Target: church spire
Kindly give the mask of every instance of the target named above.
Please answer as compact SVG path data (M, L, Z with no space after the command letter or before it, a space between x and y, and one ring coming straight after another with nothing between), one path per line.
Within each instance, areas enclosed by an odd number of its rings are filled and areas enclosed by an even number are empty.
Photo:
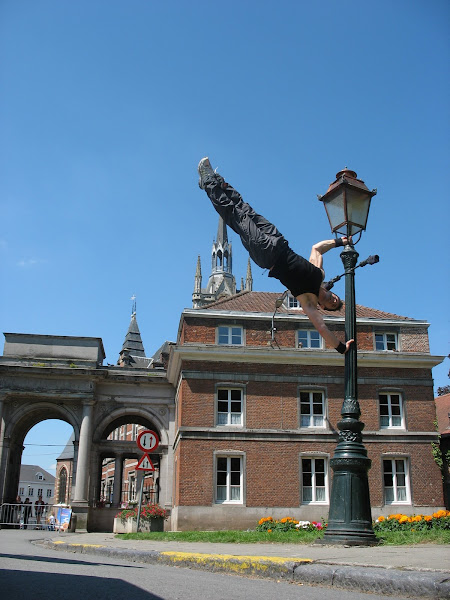
M219 220L217 233L216 240L217 244L221 244L223 246L228 243L227 227L222 217L220 217Z
M218 227L216 240L214 241L212 249L212 273L232 273L232 254L231 243L228 242L227 227L222 218L223 217L219 217Z
M198 255L196 270L195 277L194 290L194 294L196 294L201 293L202 275L201 270L201 266L200 255Z
M137 358L139 357L144 358L146 355L136 317L136 298L133 294L132 299L132 313L130 322L121 351L119 355L118 365L122 366L131 365L136 362L133 357Z
M247 272L246 277L245 290L248 291L252 291L253 283L251 264L250 258L248 258Z
M206 287L202 289L201 285L202 281L200 257L198 257L194 284L194 291L192 295L193 308L199 308L203 306L208 305L216 301L220 298L236 294L236 283L235 278L232 272L232 246L228 239L227 227L221 216L219 218L216 239L213 241L211 259L211 272Z

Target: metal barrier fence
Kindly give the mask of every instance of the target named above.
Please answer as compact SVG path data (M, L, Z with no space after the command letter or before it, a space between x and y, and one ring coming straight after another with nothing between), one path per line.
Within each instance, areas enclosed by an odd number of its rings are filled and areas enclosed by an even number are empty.
M40 529L55 530L55 516L53 510L53 505L46 504L44 505L22 504L13 504L3 503L0 508L0 526L20 529Z

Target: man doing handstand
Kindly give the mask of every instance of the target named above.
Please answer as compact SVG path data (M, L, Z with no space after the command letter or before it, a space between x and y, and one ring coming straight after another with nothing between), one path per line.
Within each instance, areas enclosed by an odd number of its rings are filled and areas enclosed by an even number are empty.
M276 277L297 298L304 312L327 343L341 353L346 353L354 340L348 340L345 345L329 330L317 308L318 304L322 308L334 311L342 307L342 302L337 295L324 288L323 254L335 247L342 246L348 243L347 237L319 242L312 247L309 261L294 252L277 228L263 217L255 212L250 205L244 202L240 194L212 169L208 158L203 158L198 166L200 188L205 190L214 207L226 224L237 233L253 261L263 269L269 269L269 277Z

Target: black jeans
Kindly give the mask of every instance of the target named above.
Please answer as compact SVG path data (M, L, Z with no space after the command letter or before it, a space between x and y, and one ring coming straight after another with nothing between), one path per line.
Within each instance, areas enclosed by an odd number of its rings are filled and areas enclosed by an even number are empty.
M204 188L214 207L225 223L239 235L243 245L254 262L263 269L270 269L276 262L282 252L288 247L288 243L275 226L253 210L251 206L244 201L238 192L219 175L215 175L204 182Z

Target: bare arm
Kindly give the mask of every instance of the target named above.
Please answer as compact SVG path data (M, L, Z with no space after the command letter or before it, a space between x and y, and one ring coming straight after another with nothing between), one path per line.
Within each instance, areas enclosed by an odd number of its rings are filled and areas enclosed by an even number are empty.
M336 247L336 242L340 240L330 239L332 240L324 240L313 245L311 251L311 253L309 261L315 266L323 270L323 255L331 249ZM348 243L348 239L346 237L340 238L343 242L338 244L339 246L344 245Z
M308 317L324 340L333 348L337 349L340 344L340 342L336 336L330 331L324 321L322 316L317 309L317 304L316 297L312 294L301 294L298 298L304 312ZM345 346L346 348L345 353L349 351L350 345L355 341L352 339L346 342Z

